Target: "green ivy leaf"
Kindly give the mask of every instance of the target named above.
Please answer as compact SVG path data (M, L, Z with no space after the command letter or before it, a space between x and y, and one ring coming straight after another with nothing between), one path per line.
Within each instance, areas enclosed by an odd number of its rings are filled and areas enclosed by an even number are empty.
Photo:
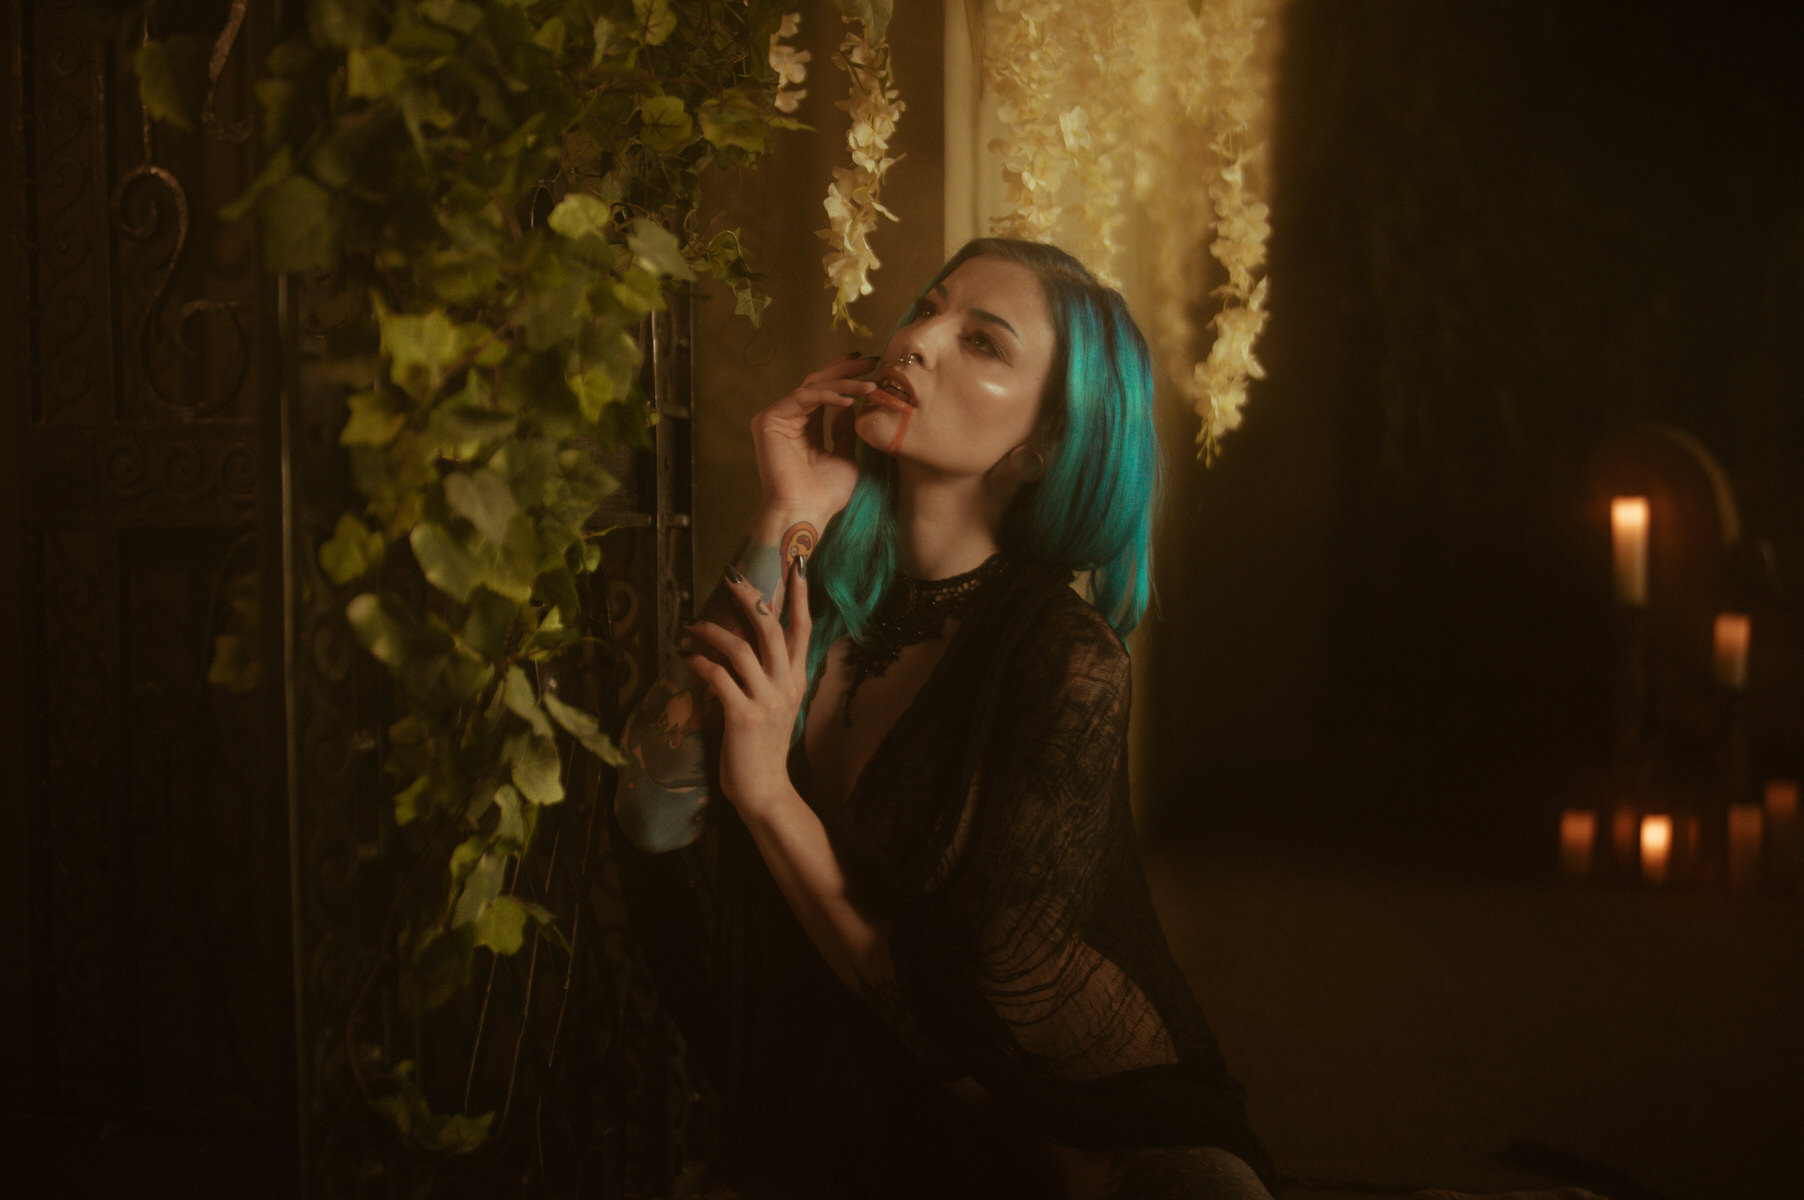
M447 502L453 510L470 521L481 535L497 548L502 547L507 539L509 522L520 509L507 480L493 470L485 467L469 472L458 472L446 476L444 487Z
M426 775L421 775L394 797L394 811L397 824L404 827L410 824L420 816L424 810L423 802L426 796L429 779Z
M606 240L612 226L612 206L597 197L584 192L571 192L562 199L547 217L547 225L560 236L575 239L590 235Z
M537 805L551 805L562 801L565 794L561 779L561 762L554 741L534 733L521 733L510 737L504 745L503 757L510 765L511 780L526 799Z
M674 96L655 96L645 101L640 108L641 128L640 137L648 148L663 154L673 153L685 145L693 136L694 124L681 99Z
M372 531L354 515L347 513L339 517L331 537L321 545L318 555L321 568L332 582L342 585L365 574L380 564L386 549L386 541L380 534Z
M207 84L205 52L199 41L190 35L182 34L165 39L145 41L133 57L132 66L138 78L141 103L149 116L188 133L195 129L205 95Z
M590 62L592 68L600 66L613 47L615 28L614 23L604 16L596 18L592 30L593 51Z
M755 155L763 153L766 148L767 130L760 111L737 94L722 98L711 98L698 107L697 114L704 138L716 147L740 149Z
M517 790L512 785L502 784L494 794L494 803L498 813L495 835L498 841L524 847L530 839L536 807L525 804Z
M617 768L626 766L626 760L610 737L601 731L597 718L574 706L567 704L550 691L543 696L543 704L553 720L570 733L589 751L608 765Z
M498 897L505 880L508 857L505 853L485 849L462 877L457 903L452 912L450 923L454 927L480 921L483 913Z
M475 921L474 934L476 944L487 947L502 956L514 955L522 948L528 913L523 904L513 896L499 896L487 904Z
M346 89L349 96L362 99L381 100L390 97L405 84L410 74L406 61L384 44L375 43L351 47L347 53L346 68Z
M349 417L339 439L341 445L350 446L355 445L382 446L391 441L406 423L406 414L393 406L386 395L378 391L364 391L348 396Z
M306 8L307 22L311 39L316 45L348 48L363 44L373 36L371 12L372 0L314 0Z
M760 326L762 313L772 301L753 282L741 280L731 285L735 296L735 314L748 318L755 327Z
M427 19L466 35L472 33L482 25L484 17L481 8L465 0L420 0L420 13Z
M390 668L398 668L405 664L413 642L411 621L407 614L380 595L365 592L355 597L348 603L346 611L350 626L360 642L372 656Z
M637 265L646 270L664 276L681 280L694 280L694 273L682 252L681 246L674 234L657 223L645 218L636 218L632 224L627 241Z
M455 324L444 310L436 308L418 315L391 312L378 296L375 306L383 353L391 359L390 376L394 383L416 396L428 394L452 367L458 365L488 333L477 326Z
M410 544L416 560L429 581L441 591L461 603L467 602L472 592L487 574L475 558L442 526L428 522L416 526L410 534Z
M538 701L535 688L521 667L514 665L507 670L504 686L504 699L508 709L527 721L539 736L549 740L554 738L553 729Z
M677 17L668 0L633 0L634 13L639 22L644 44L651 46L663 45L674 31L677 23Z
M599 420L603 411L615 398L613 379L611 373L603 367L590 367L574 375L567 376L566 381L577 398L584 419L592 423Z

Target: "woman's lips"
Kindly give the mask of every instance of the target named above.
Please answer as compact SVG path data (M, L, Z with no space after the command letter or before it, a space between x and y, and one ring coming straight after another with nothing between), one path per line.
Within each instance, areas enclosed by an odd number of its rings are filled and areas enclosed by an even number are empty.
M911 384L906 375L899 369L892 366L882 370L876 376L877 389L873 392L873 396L884 396L911 407L918 407Z

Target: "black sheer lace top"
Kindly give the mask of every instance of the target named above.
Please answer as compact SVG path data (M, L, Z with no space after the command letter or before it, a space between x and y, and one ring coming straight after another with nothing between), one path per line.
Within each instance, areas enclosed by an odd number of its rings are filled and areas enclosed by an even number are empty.
M723 1105L722 1175L747 1198L1060 1197L1037 1141L1087 1148L1166 1148L1180 1197L1184 1147L1216 1146L1236 1153L1271 1183L1270 1163L1245 1124L1243 1092L1229 1075L1200 1009L1169 953L1143 878L1126 790L1129 657L1102 617L1070 589L1066 573L1021 565L964 618L939 666L875 752L846 800L819 810L858 904L890 929L898 992L881 1016L837 979L800 927L728 804L717 806L709 832L691 848L657 857L624 850L623 881L661 995L715 1079ZM799 743L789 766L799 792L810 797L808 763ZM943 1085L968 1076L986 1100L975 1105Z

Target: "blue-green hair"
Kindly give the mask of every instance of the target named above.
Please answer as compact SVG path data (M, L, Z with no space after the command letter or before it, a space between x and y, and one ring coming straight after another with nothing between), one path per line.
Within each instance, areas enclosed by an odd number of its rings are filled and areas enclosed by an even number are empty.
M1088 573L1088 598L1123 638L1137 625L1152 596L1152 526L1162 487L1159 451L1153 415L1154 379L1146 343L1119 293L1099 283L1078 261L1053 245L987 237L971 241L950 258L920 294L924 296L967 260L984 255L1028 268L1040 279L1051 314L1056 346L1036 432L1036 442L1050 447L1043 477L1020 488L1004 518L1000 548L1013 557ZM861 442L857 450L859 478L848 503L828 526L809 565L817 600L808 664L810 679L817 679L829 646L846 632L857 638L898 571L895 480L888 456Z

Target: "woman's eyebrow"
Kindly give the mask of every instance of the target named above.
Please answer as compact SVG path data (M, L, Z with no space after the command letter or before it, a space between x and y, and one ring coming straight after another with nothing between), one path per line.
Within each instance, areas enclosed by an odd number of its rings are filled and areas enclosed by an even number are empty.
M972 316L1002 326L1019 344L1022 340L1017 330L1006 320L1000 316L984 309L974 308L970 310ZM949 299L945 286L936 284L930 289L930 293L937 293L943 302Z

